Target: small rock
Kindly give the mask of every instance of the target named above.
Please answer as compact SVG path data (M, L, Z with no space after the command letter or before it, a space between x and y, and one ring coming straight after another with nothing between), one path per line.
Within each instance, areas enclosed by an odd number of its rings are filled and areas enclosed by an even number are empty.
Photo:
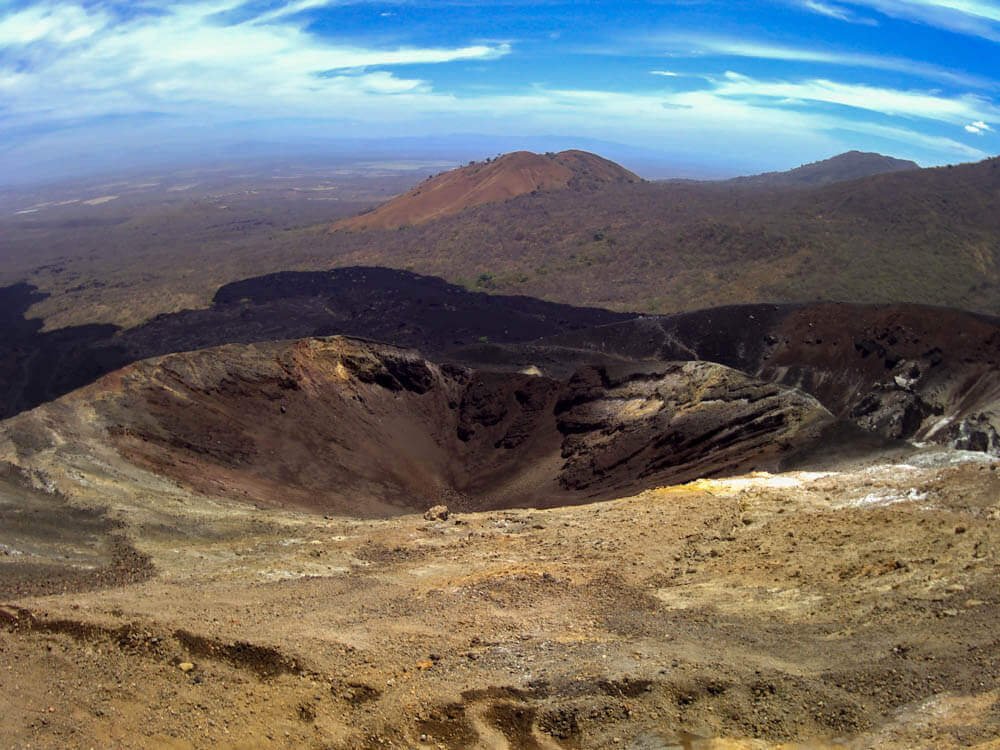
M424 518L429 521L436 521L438 520L443 521L449 519L450 511L446 505L435 505L427 510L424 514Z
M182 662L177 666L183 673L188 673L195 669L195 665L190 662Z

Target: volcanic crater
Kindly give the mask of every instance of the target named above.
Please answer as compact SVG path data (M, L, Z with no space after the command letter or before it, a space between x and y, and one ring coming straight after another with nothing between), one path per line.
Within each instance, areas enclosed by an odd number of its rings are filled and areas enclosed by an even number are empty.
M284 342L225 346L138 362L56 402L13 419L9 434L23 453L73 445L82 453L110 434L114 447L132 464L173 479L201 493L256 503L365 517L393 515L424 509L441 501L458 510L577 504L698 477L780 467L782 461L814 443L834 417L811 396L708 362L640 363L584 367L566 380L519 372L493 372L430 362L414 351L341 336ZM39 424L55 424L77 424L80 432L38 440ZM67 420L66 409L89 414Z
M24 320L4 386L23 402L46 400L40 384L57 394L73 381L94 383L9 420L6 432L17 455L72 449L83 456L108 443L131 464L202 493L258 504L364 517L398 515L441 503L460 511L578 504L704 477L823 464L827 459L878 452L901 440L931 441L995 453L999 450L1000 328L994 318L924 307L825 304L733 306L671 316L632 316L465 291L432 278L381 269L356 268L320 273L275 274L222 287L212 308L163 316L133 330L97 332L81 343L63 331L39 334ZM333 335L371 329L390 344ZM16 297L11 315L18 319L27 291Z

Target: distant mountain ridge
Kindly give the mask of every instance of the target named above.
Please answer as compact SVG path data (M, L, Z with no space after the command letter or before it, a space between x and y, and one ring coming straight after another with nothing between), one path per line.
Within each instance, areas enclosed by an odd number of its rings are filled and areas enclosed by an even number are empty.
M726 182L733 184L767 187L818 187L835 183L889 173L920 169L917 163L880 154L854 150L823 160L811 163L784 172L772 172L735 178Z
M616 163L586 151L571 150L558 153L538 154L527 151L514 152L481 162L475 162L430 178L409 191L364 214L337 222L332 229L362 230L369 229L389 229L418 224L456 214L466 209L544 190L585 189L603 185L641 182L641 178Z
M240 217L216 227L217 209L194 206L187 235L185 213L163 212L135 222L80 230L81 244L93 255L71 260L74 241L59 240L67 259L41 268L28 280L52 296L31 302L32 316L49 330L98 322L133 328L159 314L209 306L218 287L248 276L353 266L383 266L437 276L474 291L523 295L576 305L662 314L728 304L827 300L872 303L916 302L1000 315L1000 157L975 163L900 171L810 188L747 187L727 182L641 181L605 182L579 175L566 189L544 189L466 208L433 220L370 231L331 231L336 201L326 215L309 208L318 224L295 227L276 216L257 215L251 231ZM62 237L68 226L40 236ZM584 156L593 167L607 162ZM553 153L542 161L558 164ZM33 235L22 233L25 248Z
M940 168L912 169L809 188L748 187L726 182L648 182L604 185L598 190L546 190L498 203L480 205L400 231L342 232L325 235L330 265L362 264L407 268L477 288L621 310L667 313L720 304L794 301L917 302L999 314L1000 301L1000 158Z

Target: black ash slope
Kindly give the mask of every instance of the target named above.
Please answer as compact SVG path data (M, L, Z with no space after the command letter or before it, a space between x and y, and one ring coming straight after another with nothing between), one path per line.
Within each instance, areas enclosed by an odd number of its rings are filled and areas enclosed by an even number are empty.
M27 283L0 289L0 323L4 328L0 344L0 418L6 418L87 384L106 373L148 357L232 343L248 343L340 334L357 336L418 349L433 357L453 348L485 341L504 343L524 341L628 319L629 315L597 309L551 303L529 297L492 295L470 291L437 278L383 268L352 267L323 272L284 272L244 280L220 287L210 308L162 315L141 326L125 330L106 325L81 326L43 333L41 321L24 318L31 305L45 297Z

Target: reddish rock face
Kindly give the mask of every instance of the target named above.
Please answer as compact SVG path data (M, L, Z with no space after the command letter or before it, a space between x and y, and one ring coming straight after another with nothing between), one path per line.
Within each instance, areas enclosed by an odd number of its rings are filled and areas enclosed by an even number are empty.
M95 327L39 332L37 322L23 320L23 310L31 301L30 288L8 288L12 334L0 349L0 391L5 391L8 414L41 404L130 362L173 352L192 351L224 344L274 341L335 334L361 335L417 349L432 362L456 361L479 371L478 380L458 397L468 410L454 428L461 433L471 430L470 413L489 419L506 408L510 375L491 371L529 371L563 383L584 367L632 368L652 362L705 361L731 367L752 378L807 392L838 418L880 438L929 441L1000 454L1000 321L968 312L914 305L859 305L835 303L727 306L668 316L635 316L516 297L473 293L431 277L377 268L351 268L319 273L282 273L238 282L219 289L213 308L166 315L126 332ZM511 448L535 429L523 416L508 433L495 436ZM569 482L580 492L605 485L579 476ZM530 413L540 396L533 391L516 408Z
M414 225L455 214L469 207L498 202L537 191L566 189L571 187L586 188L604 184L641 182L638 176L613 162L587 152L572 150L556 154L542 155L525 151L515 152L484 162L476 162L431 178L404 194L367 213L335 223L333 230L391 229L407 225Z

